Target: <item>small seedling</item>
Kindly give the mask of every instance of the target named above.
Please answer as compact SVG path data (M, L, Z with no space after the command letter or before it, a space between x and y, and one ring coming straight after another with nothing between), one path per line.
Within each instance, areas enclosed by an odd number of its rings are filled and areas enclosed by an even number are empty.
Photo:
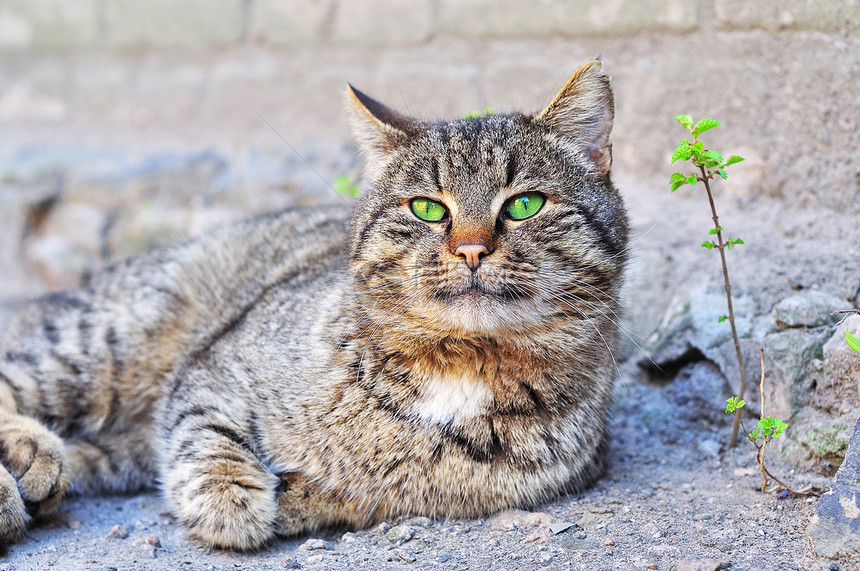
M701 181L704 185L711 209L714 226L708 234L716 237L716 241L708 240L700 245L709 250L717 249L720 253L727 301L728 314L720 317L719 322L729 321L739 366L740 382L737 399L740 403L745 391L747 383L742 353L734 316L731 294L731 285L726 260L726 250L745 242L739 237L731 237L724 239L723 234L724 229L720 224L710 183L716 176L727 179L726 167L744 160L741 156L734 155L725 160L719 151L707 149L698 139L701 134L722 124L713 118L704 118L695 123L690 115L678 115L674 119L690 133L692 140L682 139L672 155L672 163L679 161L690 161L695 170L692 174L672 173L669 184L673 193L685 184L694 185ZM736 445L740 422L740 406L733 411L735 416L730 446Z
M473 111L467 113L462 116L463 119L469 119L478 118L484 116L494 115L495 111L491 108L487 107L483 112Z
M359 197L361 193L361 189L356 185L353 179L350 175L338 175L333 178L332 187L337 194L353 199Z
M765 453L767 444L779 437L789 425L781 419L770 416L765 416L765 397L764 388L765 372L763 356L763 348L760 348L759 358L761 367L760 388L761 405L760 416L755 429L748 431L744 425L739 413L746 403L740 398L732 397L727 400L726 413L733 414L739 419L740 425L748 441L754 445L757 451L756 457L763 480L760 488L763 493L767 492L768 478L777 482L787 494L821 496L820 492L810 487L800 490L793 490L770 472L765 463Z

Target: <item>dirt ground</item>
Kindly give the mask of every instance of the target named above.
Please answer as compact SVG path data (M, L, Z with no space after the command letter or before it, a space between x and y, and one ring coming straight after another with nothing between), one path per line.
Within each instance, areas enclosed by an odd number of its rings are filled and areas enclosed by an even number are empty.
M671 379L649 379L634 363L643 355L631 341L619 352L619 381L610 423L612 437L608 473L591 489L530 511L511 511L476 520L432 520L418 518L390 521L374 528L354 531L334 530L308 537L280 540L254 554L208 550L186 540L161 499L154 493L130 497L71 498L51 517L37 523L24 541L11 547L0 561L0 571L50 569L336 569L569 569L752 570L793 569L837 570L860 569L860 561L834 561L816 557L804 532L815 508L815 499L778 498L761 493L752 448L726 449L730 423L718 409L727 393L718 371L708 361L686 363ZM857 291L860 234L855 213L797 212L767 200L727 195L723 200L723 225L746 240L746 247L731 258L738 293L752 297L757 315L767 314L778 300L798 289L817 288L850 299ZM631 336L640 346L655 327L675 291L700 283L718 292L721 278L716 255L697 247L708 228L707 204L697 195L678 196L645 187L641 181L621 181L634 224L634 245L626 298ZM827 487L825 476L797 472L775 461L771 468L799 487L810 484Z
M386 522L375 528L351 532L339 530L297 539L278 541L259 553L245 554L208 550L186 540L160 498L152 493L133 497L76 498L66 502L53 517L39 523L24 542L12 547L0 570L83 569L163 570L250 569L502 569L509 570L554 569L779 570L809 569L820 570L860 568L860 562L834 562L814 556L804 532L816 504L811 500L774 497L760 493L752 454L745 447L727 453L722 445L729 435L728 424L716 427L677 417L658 427L654 421L673 407L660 386L632 382L621 385L611 422L613 437L609 470L593 489L529 511L509 511L479 520L432 520L417 518ZM796 474L777 464L773 465L796 482L826 484L826 478Z

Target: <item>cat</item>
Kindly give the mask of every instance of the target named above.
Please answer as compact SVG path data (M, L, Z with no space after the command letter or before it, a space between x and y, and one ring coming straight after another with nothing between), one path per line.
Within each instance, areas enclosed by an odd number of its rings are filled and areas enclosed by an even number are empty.
M580 67L546 108L535 114L511 113L441 122L415 121L347 86L348 109L367 164L367 189L354 205L293 209L256 218L114 264L84 287L16 305L0 332L0 538L16 541L32 519L55 509L65 493L126 493L158 486L189 537L213 548L258 549L278 535L297 535L328 526L360 527L396 515L474 517L512 506L529 507L588 485L602 473L607 442L603 423L613 383L619 289L626 257L628 225L623 202L610 180L613 90L599 60Z

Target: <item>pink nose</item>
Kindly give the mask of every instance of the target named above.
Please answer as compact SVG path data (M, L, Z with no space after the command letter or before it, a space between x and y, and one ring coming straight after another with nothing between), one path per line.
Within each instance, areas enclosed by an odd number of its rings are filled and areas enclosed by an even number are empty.
M469 268L473 271L477 270L480 264L482 258L490 253L487 247L483 244L463 244L458 246L454 252L454 256L463 256Z

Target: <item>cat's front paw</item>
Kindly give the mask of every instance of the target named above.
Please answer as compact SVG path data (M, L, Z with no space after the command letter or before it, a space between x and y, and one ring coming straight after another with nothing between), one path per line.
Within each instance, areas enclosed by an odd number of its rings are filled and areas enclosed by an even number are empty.
M173 501L175 514L187 528L190 537L210 547L249 550L259 548L273 536L277 505L274 490L278 479L258 465L240 458L215 457L193 466L179 466L167 473L166 484L168 495Z
M33 419L13 414L4 414L0 419L0 537L13 538L22 532L30 518L52 512L60 502L69 483L68 464L62 440Z

